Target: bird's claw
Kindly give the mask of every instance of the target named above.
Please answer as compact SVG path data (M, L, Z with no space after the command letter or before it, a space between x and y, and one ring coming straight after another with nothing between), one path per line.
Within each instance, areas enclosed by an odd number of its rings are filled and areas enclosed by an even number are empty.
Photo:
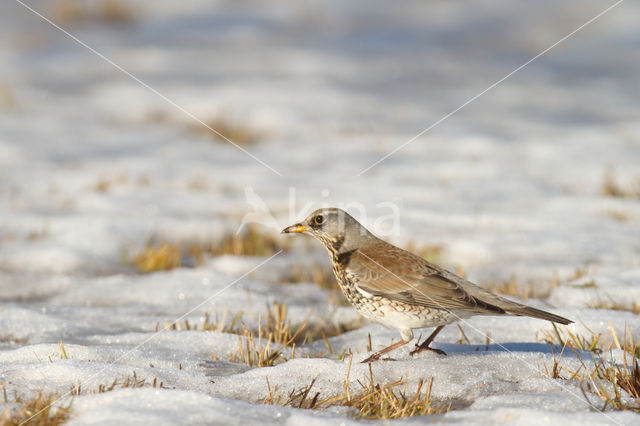
M371 363L376 361L380 359L380 355L376 353L373 354L361 362L362 363Z
M371 363L379 360L382 361L396 361L396 359L389 357L385 358L381 358L381 354L374 354L362 361L360 362L363 363Z
M411 357L412 356L425 350L432 351L440 355L442 355L447 356L446 352L443 351L439 349L428 347L422 347L416 344L416 349L410 352Z

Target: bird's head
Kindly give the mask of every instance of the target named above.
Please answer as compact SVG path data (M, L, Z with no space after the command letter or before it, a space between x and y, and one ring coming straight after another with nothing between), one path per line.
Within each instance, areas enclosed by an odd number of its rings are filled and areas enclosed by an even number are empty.
M311 235L322 243L329 250L336 253L342 253L356 249L366 243L368 239L376 238L370 233L357 221L351 216L343 210L336 208L323 208L313 212L305 219L301 222L290 226L284 229L281 233L303 233Z

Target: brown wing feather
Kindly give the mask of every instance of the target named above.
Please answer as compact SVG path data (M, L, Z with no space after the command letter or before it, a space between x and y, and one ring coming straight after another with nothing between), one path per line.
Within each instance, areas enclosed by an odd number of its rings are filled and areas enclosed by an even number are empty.
M353 253L348 264L348 270L359 278L358 287L370 294L382 296L406 303L439 309L453 310L460 309L473 310L479 313L506 313L503 309L481 301L471 295L456 281L462 279L438 267L411 253L381 241L364 247Z

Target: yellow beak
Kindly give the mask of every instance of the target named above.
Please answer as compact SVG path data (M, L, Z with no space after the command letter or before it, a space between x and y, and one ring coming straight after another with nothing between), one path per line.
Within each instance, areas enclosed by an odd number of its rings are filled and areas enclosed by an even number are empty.
M286 228L281 232L284 233L298 233L307 231L308 229L307 227L301 224L296 224Z

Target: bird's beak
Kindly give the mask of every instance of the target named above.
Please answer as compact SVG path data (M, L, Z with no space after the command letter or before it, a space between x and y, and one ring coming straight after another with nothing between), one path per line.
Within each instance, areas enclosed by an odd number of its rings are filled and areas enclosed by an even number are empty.
M282 233L297 233L304 232L308 230L308 227L305 226L301 224L294 224L282 230Z

